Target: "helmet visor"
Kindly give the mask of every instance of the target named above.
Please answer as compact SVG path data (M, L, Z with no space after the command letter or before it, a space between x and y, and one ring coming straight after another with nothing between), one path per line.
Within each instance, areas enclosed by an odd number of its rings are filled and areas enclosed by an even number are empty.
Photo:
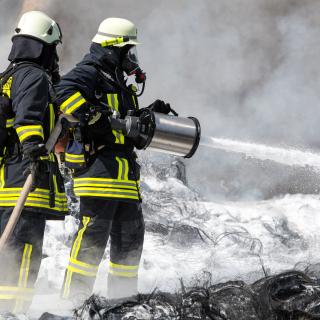
M136 46L132 46L127 53L127 58L130 62L135 64L138 65L139 65L138 55L137 54L137 50Z

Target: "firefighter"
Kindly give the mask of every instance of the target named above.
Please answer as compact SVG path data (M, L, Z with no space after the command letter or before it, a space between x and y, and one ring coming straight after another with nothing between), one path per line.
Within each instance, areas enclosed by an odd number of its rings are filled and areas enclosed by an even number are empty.
M80 226L74 238L69 261L66 271L62 291L62 297L72 299L81 299L91 294L97 272L105 250L109 236L111 243L107 286L108 298L113 299L131 296L137 293L138 270L143 246L145 228L141 207L141 200L139 183L140 171L134 150L134 143L121 132L111 128L108 114L112 113L122 118L129 112L139 112L136 86L127 84L128 76L134 75L136 82L144 87L146 77L139 65L136 48L138 44L136 27L131 21L119 18L107 18L100 25L97 33L93 38L89 53L70 72L63 76L56 88L58 102L62 112L73 115L81 121L78 129L73 129L72 138L67 147L65 155L66 164L74 170L74 192L80 199ZM168 113L167 106L163 101L159 100L150 107Z
M3 163L0 168L0 234L2 233L19 196L27 176L30 172L33 177L32 191L28 197L20 218L12 236L7 243L5 250L1 252L0 265L0 311L10 311L16 313L25 312L30 305L34 292L34 286L39 270L42 254L42 248L46 219L62 219L67 212L66 199L62 181L54 154L47 154L44 146L55 124L56 111L52 103L53 82L59 81L58 64L58 58L56 48L62 37L58 24L44 13L37 11L31 11L23 14L12 38L12 47L8 59L10 63L5 72L1 74L2 102L6 97L8 103L5 108L0 108L1 117L6 120L6 137L1 146L3 158ZM8 104L11 108L8 113Z

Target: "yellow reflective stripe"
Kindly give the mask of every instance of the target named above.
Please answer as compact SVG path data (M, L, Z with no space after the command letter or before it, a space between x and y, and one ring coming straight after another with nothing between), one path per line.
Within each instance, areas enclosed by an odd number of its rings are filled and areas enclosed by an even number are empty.
M66 157L67 156L71 158L78 159L84 159L84 155L83 154L79 155L66 153Z
M110 188L104 188L86 187L79 187L75 189L77 192L82 191L90 191L94 192L97 191L98 193L105 192L109 192L112 194L118 194L116 193L125 194L133 194L131 195L137 194L137 190L126 189Z
M28 279L30 266L32 249L32 245L28 244L25 244L24 251L23 250L22 260L20 268L19 278L18 285L19 287L26 288L27 286ZM14 307L13 311L14 313L18 313L22 311L23 303L24 303L23 299L16 299L15 307Z
M110 261L109 264L110 267L119 269L128 270L137 270L139 269L139 265L129 265L117 264Z
M11 97L11 88L13 79L12 76L11 76L3 86L2 89L3 93L7 95L10 99Z
M128 180L129 167L128 160L124 158L122 158L122 160L124 163L124 169L125 167L124 174L124 179L122 180Z
M29 125L25 126L21 126L17 128L16 129L20 142L22 142L26 140L28 138L32 136L40 136L43 140L44 138L43 129L41 125Z
M60 110L64 112L65 109L68 105L81 96L82 97L81 93L79 91L77 92L72 95L66 100L61 104L60 109Z
M70 271L81 274L87 276L93 277L96 276L98 270L98 266L85 263L73 258L70 258L68 267L67 267Z
M80 92L77 92L74 94L65 101L62 104L60 108L62 112L63 112L66 114L71 114L83 105L86 101L83 97Z
M29 274L30 263L32 250L32 245L28 244L25 244L24 250L22 258L22 261L20 269L18 285L20 287L27 287L27 282Z
M4 189L0 189L0 199L3 198L8 198L19 197L21 192L22 188L2 188ZM51 198L50 197L49 193L50 191L49 190L45 190L43 191L36 189L35 191L30 193L29 196L31 198L39 198L42 200ZM63 194L56 194L56 199L61 202L66 201L66 196Z
M138 192L137 191L135 195L125 194L124 194L109 192L103 192L105 193L99 192L95 192L84 190L75 190L75 195L81 197L86 197L84 196L93 197L101 197L114 198L118 199L119 198L124 199L128 199L139 200Z
M91 219L90 217L83 216L82 222L83 224L83 228L80 230L79 231L76 239L73 245L73 247L71 253L71 258L76 259L78 255L80 249L83 236Z
M118 94L107 94L107 99L108 105L111 109L116 111L119 112L119 105ZM121 130L112 130L112 132L115 137L115 143L118 144L124 144L124 135L123 135Z
M7 119L6 122L6 128L10 128L13 127L15 118L10 118L12 119Z
M116 159L118 163L118 180L123 180L122 176L123 168L123 164L120 158L118 157L116 157Z
M65 161L75 163L81 163L85 162L85 157L82 153L82 155L78 155L66 153L65 156Z
M71 114L82 106L86 101L83 97L81 100L80 100L71 107L72 108L67 109L65 113L67 114Z
M86 263L73 258L70 258L70 262L76 265L80 265L78 266L89 269L98 270L98 266Z
M0 188L4 188L5 184L5 165L3 164L0 168Z
M119 183L115 184L96 184L92 183L92 184L87 183L85 184L77 184L72 187L75 189L89 187L96 188L94 189L100 190L100 188L106 188L110 190L111 190L114 188L120 189L124 189L137 190L137 187L134 185L127 185L123 184L123 185Z
M30 207L35 207L44 208L59 212L66 212L67 210L67 202L61 203L61 204L56 201L54 209L50 207L49 201L41 201L41 199L28 199L25 204L25 206ZM5 200L1 199L0 200L0 206L3 207L13 207L15 206L18 199L18 197L14 198L6 198Z
M55 126L55 116L54 107L52 103L49 103L50 117L50 133L51 133Z
M31 301L34 293L34 289L32 288L24 288L14 287L4 286L0 286L0 300L15 300L17 299L27 301Z
M68 265L67 269L71 271L73 273L77 273L85 276L94 277L96 276L96 272L90 272L77 268L73 266Z
M62 297L64 298L68 298L70 293L70 289L72 277L73 272L71 270L67 269L67 274L65 278L64 285L64 289Z
M137 272L135 273L126 272L116 271L110 269L109 272L110 274L115 275L121 277L126 277L128 278L137 277L138 272L137 274Z
M136 182L133 180L121 180L109 178L104 178L87 177L83 178L74 178L74 182L77 183L93 182L97 182L97 183L101 182L106 183L121 182L121 183L123 182L135 185Z
M83 163L86 161L82 160L75 160L68 158L69 159L65 158L65 161L71 163Z
M83 217L82 221L83 225L82 229L79 230L76 238L73 244L73 245L70 256L70 262L72 260L71 259L76 260L81 246L82 238L83 240L83 235L86 230L89 223L91 219L90 217L83 216ZM64 283L63 298L68 298L70 293L70 289L72 278L73 272L77 272L73 268L69 268L69 265L67 269L67 274Z

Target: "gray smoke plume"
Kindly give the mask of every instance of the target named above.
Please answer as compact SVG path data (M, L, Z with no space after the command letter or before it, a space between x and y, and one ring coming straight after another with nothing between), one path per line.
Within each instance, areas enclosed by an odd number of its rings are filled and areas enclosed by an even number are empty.
M141 65L148 75L146 92L140 101L142 106L146 106L158 98L168 101L181 116L194 116L199 118L205 135L266 143L276 145L318 149L320 145L317 129L320 116L319 102L320 66L318 62L320 54L320 3L316 0L206 0L197 1L187 0L138 1L94 0L90 2L75 0L46 1L48 13L60 22L64 34L61 64L63 72L69 70L86 52L99 24L104 18L114 16L127 18L137 23L141 45L138 49ZM279 184L277 170L261 175L261 164L252 167L240 157L201 148L192 160L187 161L190 182L202 193L211 198L212 193L224 193L221 176L230 177L229 182L237 187L241 194L251 192L254 198L260 191L258 184L263 180L267 180L267 186ZM5 58L10 47L8 34L12 33L22 1L1 0L2 14L0 21L2 46L0 53L0 64L2 68L6 65ZM248 172L240 178L237 172ZM250 190L243 190L243 186L247 186Z

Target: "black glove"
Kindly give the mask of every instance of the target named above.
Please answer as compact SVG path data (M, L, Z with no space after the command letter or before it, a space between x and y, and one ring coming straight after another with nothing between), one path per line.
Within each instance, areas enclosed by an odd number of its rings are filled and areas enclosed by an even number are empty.
M157 100L147 107L149 109L155 112L157 112L161 113L166 114L170 113L171 109L170 105L169 103L165 103L164 101L157 99Z
M31 191L33 191L39 186L41 182L47 174L48 170L48 166L46 162L41 157L47 157L47 151L44 144L31 144L25 143L23 146L23 154L24 158L29 160L29 165L27 169L22 173L27 177L31 173L33 181Z

